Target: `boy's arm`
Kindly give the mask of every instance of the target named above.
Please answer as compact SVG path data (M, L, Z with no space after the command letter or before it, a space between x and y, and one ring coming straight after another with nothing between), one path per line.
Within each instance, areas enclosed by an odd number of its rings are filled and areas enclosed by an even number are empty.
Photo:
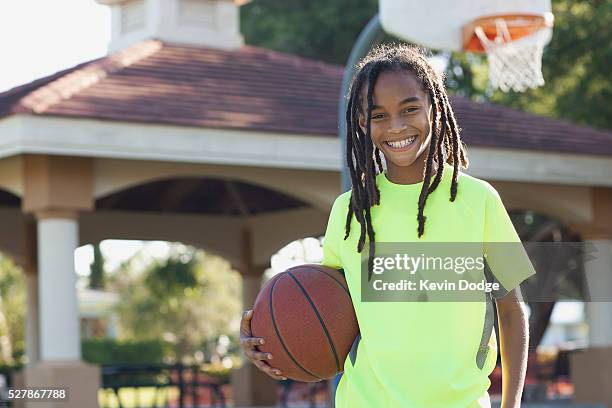
M502 298L496 300L500 335L500 342L502 366L502 401L501 408L519 408L526 374L529 337L528 319L525 312L521 306L520 289L514 289Z

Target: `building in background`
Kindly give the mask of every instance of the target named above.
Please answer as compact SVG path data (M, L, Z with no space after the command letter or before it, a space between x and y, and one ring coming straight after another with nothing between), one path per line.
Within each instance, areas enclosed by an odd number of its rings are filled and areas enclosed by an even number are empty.
M78 288L77 293L79 308L79 320L81 339L100 337L117 338L117 327L118 317L116 313L113 309L117 304L119 300L119 294L108 291L96 290L82 288Z

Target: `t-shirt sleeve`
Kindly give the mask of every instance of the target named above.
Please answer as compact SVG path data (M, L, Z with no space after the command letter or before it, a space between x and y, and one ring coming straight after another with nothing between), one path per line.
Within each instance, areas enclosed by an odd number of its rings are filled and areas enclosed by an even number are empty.
M486 262L486 272L488 280L500 283L500 290L493 292L493 297L499 299L517 287L525 280L536 273L534 268L512 223L509 215L498 193L493 187L489 186L486 199L483 248Z
M348 206L348 202L343 195L335 200L331 210L323 242L323 257L322 264L335 269L342 269L342 263L340 257L340 245L344 236L344 228Z

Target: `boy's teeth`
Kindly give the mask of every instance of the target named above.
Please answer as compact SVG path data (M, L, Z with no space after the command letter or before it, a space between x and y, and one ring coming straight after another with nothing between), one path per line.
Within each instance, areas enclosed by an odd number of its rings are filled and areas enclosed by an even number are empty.
M402 148L407 146L411 143L412 143L416 136L413 136L413 137L400 141L395 142L387 141L386 143L392 147L397 148Z

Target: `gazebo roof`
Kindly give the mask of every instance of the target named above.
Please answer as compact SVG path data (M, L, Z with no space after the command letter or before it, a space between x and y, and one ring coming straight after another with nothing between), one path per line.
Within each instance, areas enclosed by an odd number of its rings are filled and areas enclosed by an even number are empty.
M343 71L342 67L249 46L233 51L167 44L157 40L147 40L101 59L88 62L0 94L0 117L18 113L135 122L317 135L337 137L337 107ZM456 95L451 100L468 146L475 146L612 156L612 132L573 124L567 121L535 115L488 103L478 103Z

